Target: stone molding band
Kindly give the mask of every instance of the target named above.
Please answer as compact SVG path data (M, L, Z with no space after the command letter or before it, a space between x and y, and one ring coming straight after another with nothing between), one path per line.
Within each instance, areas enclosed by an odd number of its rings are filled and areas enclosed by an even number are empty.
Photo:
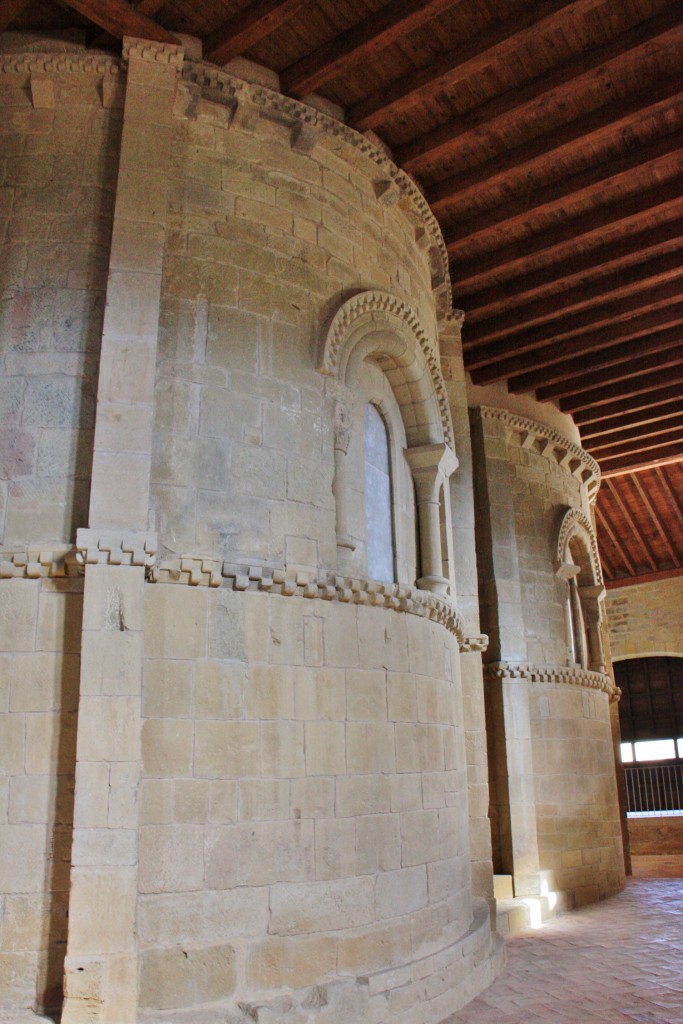
M485 679L519 680L530 682L565 684L574 685L603 692L609 696L611 701L617 701L622 693L608 674L567 666L539 666L522 663L500 662L491 662L484 666Z
M238 592L250 591L386 608L419 616L441 624L456 638L461 652L484 651L489 643L485 634L467 635L462 615L455 606L435 593L402 585L346 576L333 572L316 573L303 570L257 566L227 562L202 556L184 556L156 561L157 542L155 533L122 533L80 529L76 547L31 548L20 551L0 551L0 579L73 577L83 573L86 565L98 564L144 567L149 581L155 583L214 587L224 586Z
M600 469L597 461L578 445L570 441L556 430L545 425L503 409L481 406L480 411L484 419L498 420L504 423L510 440L517 439L522 448L534 450L539 454L550 459L563 468L587 487L588 496L591 502L595 501L600 485Z

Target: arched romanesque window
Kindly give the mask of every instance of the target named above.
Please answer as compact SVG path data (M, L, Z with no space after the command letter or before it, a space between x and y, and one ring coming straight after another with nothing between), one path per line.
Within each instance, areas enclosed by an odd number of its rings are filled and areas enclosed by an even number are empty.
M365 457L365 509L366 531L367 569L369 578L385 581L395 582L395 552L392 485L389 436L386 424L375 404L368 403L365 410L364 427Z
M432 342L427 338L412 310L394 296L379 292L365 292L350 298L338 311L323 337L319 370L336 379L331 391L335 399L335 470L333 487L336 509L338 567L347 574L385 579L454 598L451 518L448 479L457 467L448 400ZM391 498L394 574L390 575L387 542L392 532L384 525L384 553L380 556L376 539L372 537L372 521L379 511L366 519L365 510L374 508L375 497L368 492L370 504L366 506L365 459L366 414L368 405L373 407L384 425L384 438L388 436L389 494ZM383 520L388 523L385 475Z
M595 538L590 520L580 509L572 508L565 512L560 527L557 546L557 575L565 584L566 631L569 663L583 669L604 672L604 656L602 646L600 600L605 593Z

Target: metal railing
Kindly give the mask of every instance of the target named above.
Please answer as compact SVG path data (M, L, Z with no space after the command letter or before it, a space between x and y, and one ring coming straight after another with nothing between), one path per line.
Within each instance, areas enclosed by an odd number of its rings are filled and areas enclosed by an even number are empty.
M683 762L649 765L624 765L627 801L627 812L633 814L654 814L683 813Z

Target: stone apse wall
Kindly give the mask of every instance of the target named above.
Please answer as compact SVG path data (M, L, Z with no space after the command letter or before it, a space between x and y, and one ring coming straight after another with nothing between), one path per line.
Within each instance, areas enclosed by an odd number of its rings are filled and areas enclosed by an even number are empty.
M590 902L619 890L625 878L615 767L614 683L607 671L609 652L604 649L603 585L590 510L600 481L597 464L575 443L573 423L548 425L543 407L538 405L538 421L519 414L511 399L505 409L480 404L482 389L476 389L472 414L482 626L489 635L486 670L492 833L495 871L512 875L515 895L532 895L554 890L565 892L570 906Z
M129 40L122 61L80 53L8 55L0 59L0 108L4 162L0 415L0 1006L53 1008L67 979L63 1023L153 1021L165 1012L220 1002L232 1021L437 1024L488 984L500 964L500 945L489 924L493 868L513 875L518 896L560 888L577 904L609 894L623 883L612 737L613 687L602 646L602 583L590 515L598 468L577 445L573 425L528 399L520 409L468 392L462 360L459 313L450 310L447 258L438 228L421 195L374 142L346 128L330 111L283 98L265 73L242 65L240 79L185 58L181 49ZM363 424L368 403L380 411L388 438L396 582L369 579Z
M491 982L500 962L500 943L490 930L491 864L484 709L474 536L472 462L458 316L449 311L446 251L422 195L373 142L349 130L328 113L286 99L271 89L185 59L181 49L127 40L122 61L80 53L3 56L0 66L7 227L2 264L0 655L0 801L0 1002L10 1007L57 1005L65 974L64 1024L127 1024L171 1010L220 1002L232 1021L437 1024ZM368 580L362 416L370 402L388 426L396 582ZM590 693L591 717L598 722L607 695Z

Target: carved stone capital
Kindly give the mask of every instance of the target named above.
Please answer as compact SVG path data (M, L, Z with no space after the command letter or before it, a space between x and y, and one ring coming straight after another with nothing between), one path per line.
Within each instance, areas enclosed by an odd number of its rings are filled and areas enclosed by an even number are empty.
M77 531L76 554L77 561L82 567L91 564L101 564L123 566L138 566L150 570L156 562L157 536L155 532L131 531L124 534L119 531L82 528Z
M338 399L335 404L334 421L334 445L335 449L346 454L348 450L352 434L353 416L353 411L351 406L347 403Z

